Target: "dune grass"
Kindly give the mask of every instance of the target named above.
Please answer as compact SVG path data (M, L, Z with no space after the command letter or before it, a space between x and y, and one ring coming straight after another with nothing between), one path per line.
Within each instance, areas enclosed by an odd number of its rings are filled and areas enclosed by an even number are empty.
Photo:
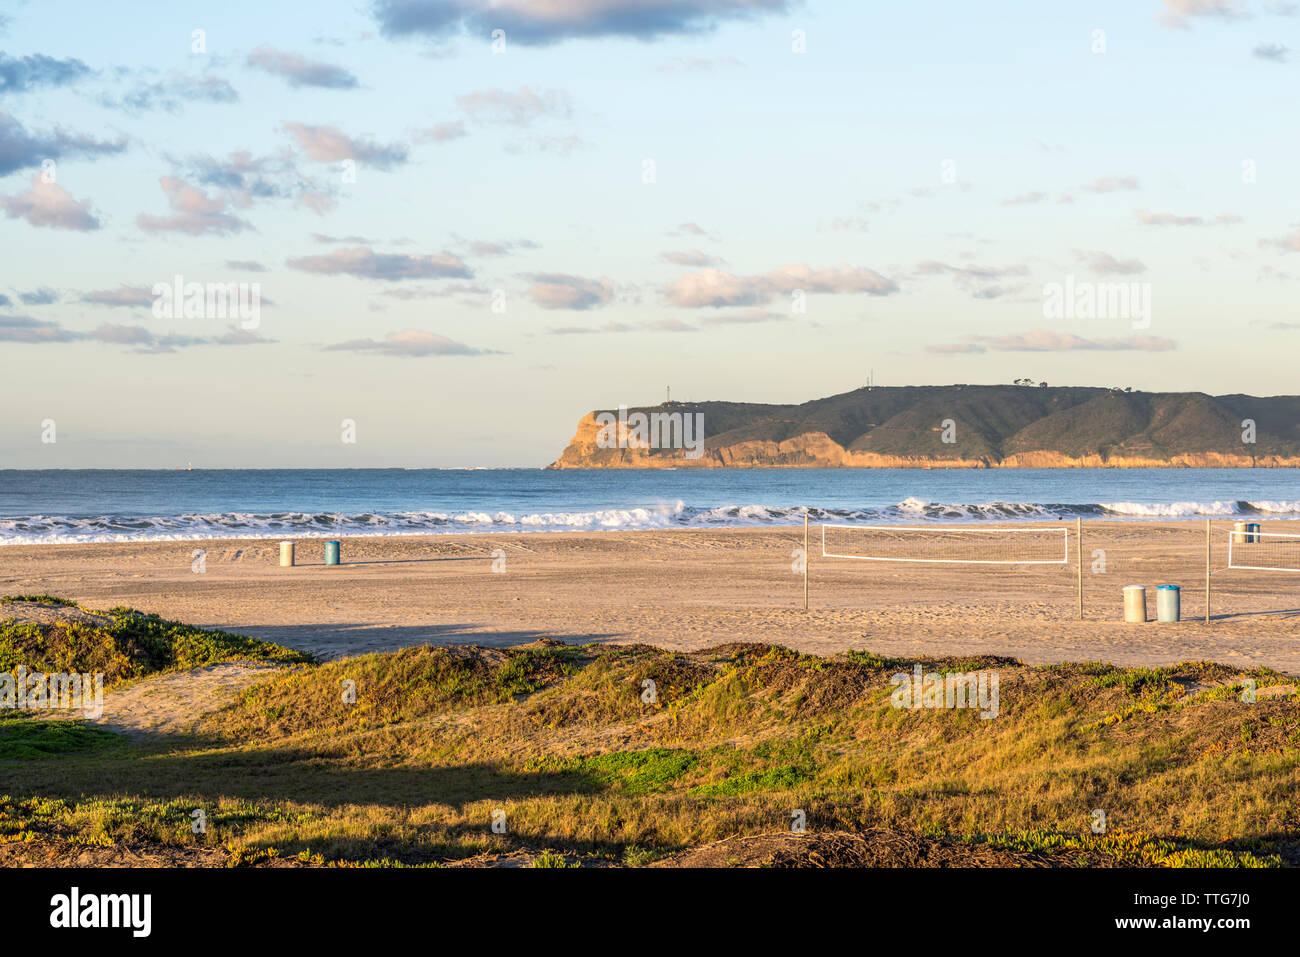
M197 733L70 753L53 762L0 751L0 841L221 849L224 863L449 864L482 855L527 854L537 867L572 863L639 866L715 840L789 831L800 814L810 832L883 828L933 839L1039 854L1048 862L1108 861L1133 866L1276 866L1300 864L1300 701L1292 679L1264 670L1246 672L1207 662L1155 669L1125 669L1097 663L1033 667L1005 658L922 659L927 672L996 671L1000 681L1000 713L987 721L974 710L892 708L892 675L914 664L861 652L820 658L762 644L738 644L685 655L649 648L539 644L512 649L421 647L283 670L206 718ZM205 811L208 830L195 835L189 822L194 809ZM1252 704L1241 699L1247 679L1261 692ZM1094 834L1097 809L1105 812L1106 829Z

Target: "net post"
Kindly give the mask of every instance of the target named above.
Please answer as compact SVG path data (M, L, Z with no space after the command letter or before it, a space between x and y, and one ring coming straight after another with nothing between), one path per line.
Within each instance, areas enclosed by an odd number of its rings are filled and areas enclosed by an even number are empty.
M1078 618L1081 622L1084 618L1083 597L1083 564L1082 560L1083 552L1082 525L1081 517L1076 516L1077 565L1077 602Z
M804 536L803 559L804 557L803 606L804 610L808 611L808 575L809 553L809 519L807 507L805 505L804 514Z
M1212 535L1211 530L1212 520L1207 517L1206 524L1205 557L1206 562L1205 571L1205 622L1209 625L1211 618L1211 567Z

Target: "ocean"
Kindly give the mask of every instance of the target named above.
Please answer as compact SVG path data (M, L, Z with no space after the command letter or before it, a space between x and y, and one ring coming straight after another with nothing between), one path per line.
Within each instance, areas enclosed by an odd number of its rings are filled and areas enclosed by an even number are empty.
M550 471L533 469L409 470L294 470L0 470L0 544L421 534L580 530L621 530L786 525L801 524L805 505L814 520L907 524L994 520L1117 519L1202 519L1206 517L1260 516L1277 519L1300 518L1300 469L894 470L626 470Z

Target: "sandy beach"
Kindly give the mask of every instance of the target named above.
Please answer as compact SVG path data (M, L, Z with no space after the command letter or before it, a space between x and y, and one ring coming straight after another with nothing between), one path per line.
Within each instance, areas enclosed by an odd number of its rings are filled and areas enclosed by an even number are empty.
M1084 569L1085 621L1077 621L1075 552L1066 566L952 566L823 559L814 534L810 572L810 610L802 611L802 577L791 569L802 528L344 538L341 566L324 566L322 540L299 539L297 567L278 567L278 543L267 539L0 547L0 593L51 593L96 608L126 605L189 623L241 632L333 658L426 643L518 644L545 637L567 642L643 642L670 649L695 649L733 641L762 641L822 654L853 648L900 656L927 654L999 654L1035 663L1100 660L1122 665L1155 665L1202 659L1300 674L1300 575L1226 569L1228 522L1215 522L1212 620L1204 623L1204 523L1098 522L1085 524ZM1177 624L1124 624L1120 588L1145 583L1151 617L1155 618L1155 585L1181 584L1184 621ZM205 549L205 572L192 571L193 551ZM1105 572L1093 572L1095 549L1105 551Z

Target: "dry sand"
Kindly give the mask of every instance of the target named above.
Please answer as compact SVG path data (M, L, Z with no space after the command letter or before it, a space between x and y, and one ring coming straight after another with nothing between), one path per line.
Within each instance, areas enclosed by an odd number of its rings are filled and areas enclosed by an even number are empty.
M999 654L1035 663L1088 660L1147 666L1200 658L1300 674L1300 574L1225 569L1228 522L1215 523L1213 619L1204 623L1204 523L1085 523L1085 622L1076 621L1074 554L1068 566L967 566L902 564L823 559L813 540L810 611L802 611L802 578L792 570L792 551L802 543L802 529L789 528L352 538L342 540L343 566L324 566L321 540L299 540L297 568L279 568L277 541L258 540L0 547L0 594L51 593L99 609L123 604L194 624L241 632L333 658L424 643L476 643L505 646L547 637L566 642L645 642L668 648L693 649L730 641L762 641L822 654L854 648L902 657L921 654ZM1145 583L1154 618L1155 584L1183 586L1183 623L1129 625L1121 621L1121 587ZM206 572L190 570L195 548L206 550ZM1093 549L1106 550L1106 571L1093 573ZM493 572L493 550L505 552L505 572Z

